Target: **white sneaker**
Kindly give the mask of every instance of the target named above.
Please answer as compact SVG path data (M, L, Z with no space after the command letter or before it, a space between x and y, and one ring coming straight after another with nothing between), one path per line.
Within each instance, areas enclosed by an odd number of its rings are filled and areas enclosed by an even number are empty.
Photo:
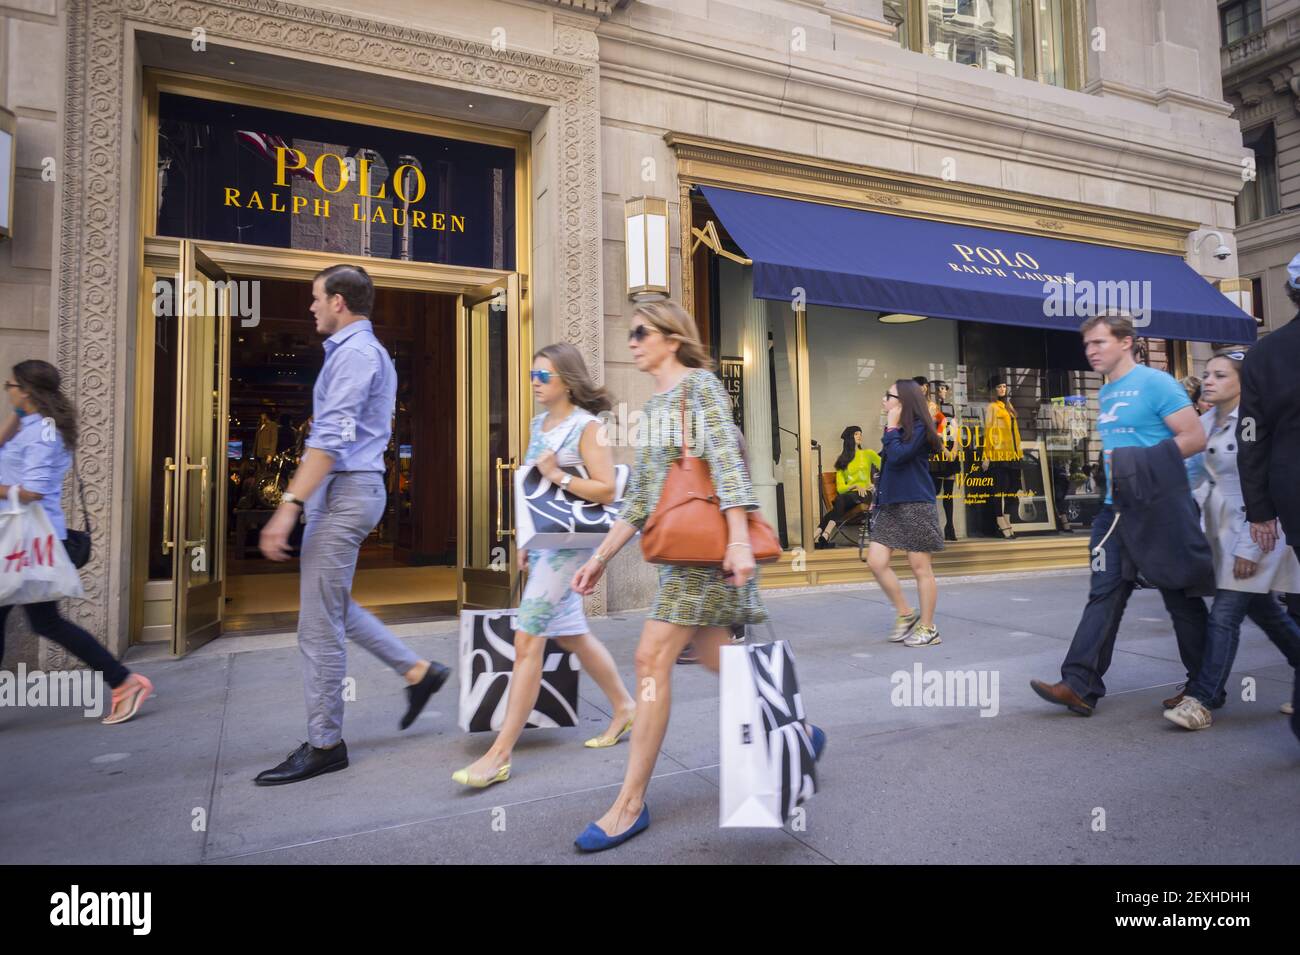
M1294 708L1292 702L1285 702L1280 707L1280 712L1287 715L1294 715Z
M897 616L893 632L887 639L891 642L902 642L919 620L919 612L914 611L909 614Z
M1182 728L1193 731L1208 728L1212 725L1212 717L1210 712L1200 701L1193 697L1185 696L1178 706L1163 712L1164 717Z
M917 625L913 631L903 642L906 647L917 647L939 645L941 641L937 627L931 626Z

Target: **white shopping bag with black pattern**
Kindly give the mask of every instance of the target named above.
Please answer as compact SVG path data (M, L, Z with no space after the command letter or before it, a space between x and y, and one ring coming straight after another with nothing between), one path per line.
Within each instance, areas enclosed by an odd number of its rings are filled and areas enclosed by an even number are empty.
M618 517L630 472L628 465L615 465L615 501L610 504L599 504L588 501L552 483L532 464L517 470L515 476L515 524L516 544L519 549L585 549L598 547ZM574 465L559 470L582 480L591 477L583 465Z
M514 637L517 611L512 609L462 611L460 621L459 684L459 726L463 732L499 731L505 715L514 659ZM543 655L543 669L540 693L526 725L530 728L577 726L578 690L580 665L576 656L563 650L552 640L547 640Z
M720 827L782 827L791 817L795 808L817 791L813 751L788 641L780 640L768 644L721 646L720 693L721 766L720 777Z

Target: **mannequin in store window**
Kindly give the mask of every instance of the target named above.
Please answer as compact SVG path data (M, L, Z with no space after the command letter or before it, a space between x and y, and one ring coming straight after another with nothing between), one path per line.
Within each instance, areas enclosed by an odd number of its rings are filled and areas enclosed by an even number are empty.
M837 495L831 509L823 516L814 546L818 549L829 547L831 538L837 525L843 522L853 508L870 502L870 495L881 464L881 458L875 450L862 448L862 429L854 424L845 428L841 433L842 451L835 463Z
M959 458L960 447L957 439L958 427L950 400L950 389L946 382L936 380L929 383L927 391L927 406L935 422L942 444L941 450L930 457L929 469L934 482L936 494L942 506L945 518L944 534L945 540L956 541L953 521L956 475L961 466Z
M277 453L279 441L279 428L277 424L268 413L264 412L259 415L254 448L254 457L260 461L267 462Z
M993 396L986 413L982 468L990 473L993 479L993 501L997 526L1005 538L1014 538L1009 511L1021 467L1022 451L1017 412L1010 398L1008 384L1005 378L996 375L990 383Z

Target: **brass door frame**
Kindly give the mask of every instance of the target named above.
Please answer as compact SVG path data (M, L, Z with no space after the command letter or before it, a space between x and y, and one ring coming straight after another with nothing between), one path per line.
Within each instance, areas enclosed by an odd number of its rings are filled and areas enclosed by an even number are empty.
M457 608L510 606L519 574L517 549L508 542L514 534L513 521L505 506L514 472L526 449L523 428L527 390L525 377L532 363L524 359L532 353L518 321L510 321L510 316L521 312L521 282L511 274L462 293L457 299L457 482L459 513L457 549L458 557ZM515 392L506 394L507 459L478 460L472 434L484 441L489 433L489 377L486 372L488 329L475 313L475 307L500 297L507 312L507 354L514 365ZM492 529L491 539L496 546L505 546L508 557L504 573L481 565L487 561L477 559L471 550ZM495 481L497 492L496 513L491 513L483 490ZM471 468L481 469L472 476Z
M173 298L178 341L174 457L165 458L164 495L173 508L164 507L163 532L164 552L172 553L172 654L181 656L220 635L224 612L224 582L225 497L224 454L228 433L229 359L231 304L228 286L209 315L206 290L197 314L192 314L188 282L202 277L211 282L228 282L231 277L192 241L181 242L179 279ZM195 392L194 375L213 376L211 392L199 382L203 398L191 405ZM190 587L195 557L201 557L207 581ZM197 512L191 507L195 475L199 482ZM200 523L193 539L191 513L197 513Z
M531 353L531 324L526 293L527 277L514 272L263 247L215 242L191 241L195 250L233 279L269 278L308 281L329 264L353 264L363 266L379 287L442 293L472 298L477 289L508 283L519 288L519 306L510 328L510 346L521 371L529 367L524 356ZM143 254L140 272L136 345L138 354L135 420L136 428L134 499L137 518L133 523L130 625L132 643L138 643L144 618L148 574L150 486L160 462L152 462L155 328L152 313L152 291L154 279L181 274L183 240L151 236L142 239ZM524 403L529 393L521 376L509 412L511 420L510 449L517 461L524 452L517 422L527 410ZM229 375L228 367L220 385L223 416L228 408ZM467 464L458 424L458 475L463 475ZM456 361L458 370L465 366L465 344L458 335ZM462 308L457 309L458 330L464 325ZM175 601L177 581L175 573L170 583ZM473 530L487 533L492 521L487 524ZM458 541L458 560L463 560L462 541ZM458 406L458 422L465 417Z
M478 125L378 106L151 68L145 70L140 99L141 128L137 246L138 277L134 430L133 537L131 544L131 580L128 628L131 644L139 642L148 582L148 535L149 491L154 465L151 459L154 382L154 327L151 310L153 279L174 276L180 268L180 240L153 235L158 213L158 99L161 92L278 110L514 149L515 273L519 275L520 305L513 331L517 337L521 370L526 374L533 341L531 300L528 290L532 261L532 139L526 131ZM512 273L502 271L201 241L197 245L232 277L310 279L325 266L345 262L363 265L380 287L462 294ZM527 381L520 382L516 415L527 414ZM457 367L462 366L462 353L457 353Z

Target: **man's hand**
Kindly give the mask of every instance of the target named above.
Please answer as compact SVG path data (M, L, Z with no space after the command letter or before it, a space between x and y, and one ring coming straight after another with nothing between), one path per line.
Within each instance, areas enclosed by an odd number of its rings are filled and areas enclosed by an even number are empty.
M284 561L290 558L291 554L288 538L299 518L300 508L293 504L281 504L260 533L259 546L262 553L266 558L275 561Z
M1271 553L1278 541L1279 537L1278 520L1273 520L1262 522L1251 522L1250 531L1252 540L1265 554Z

